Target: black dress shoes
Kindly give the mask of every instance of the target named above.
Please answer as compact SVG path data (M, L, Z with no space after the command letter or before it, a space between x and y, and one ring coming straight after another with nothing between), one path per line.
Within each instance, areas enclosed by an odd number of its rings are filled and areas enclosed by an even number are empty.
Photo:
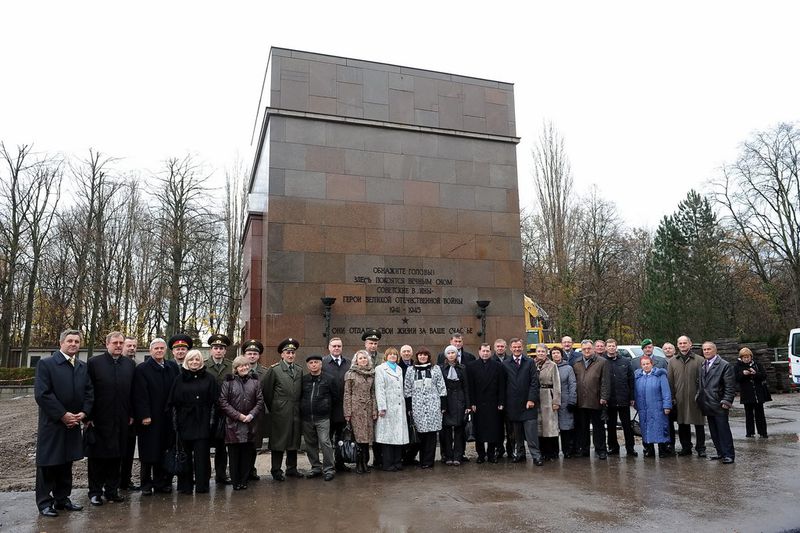
M517 456L512 459L512 462L515 463L525 462L526 461L526 457L523 455L519 456Z
M681 456L689 456L692 454L692 450L689 448L684 448L676 455ZM699 451L698 454L700 453Z
M483 464L485 462L485 458L480 456L476 459L476 463L479 464Z
M332 481L334 478L334 474L332 473L326 473L324 476L324 481Z
M118 493L113 493L111 494L106 496L106 499L110 501L117 502L117 503L125 501L124 497Z
M96 496L96 495L90 497L90 504L94 506L102 506L104 502L101 496Z
M47 517L55 517L59 516L59 514L55 509L53 506L49 506L39 510L40 514L41 515Z
M78 511L83 511L83 506L74 503L69 500L68 499L66 503L60 504L56 503L53 507L57 510Z
M285 477L283 473L284 472L276 472L272 474L273 480L280 482L281 482L285 481Z
M285 474L286 477L299 478L303 478L304 476L296 470L287 470Z
M540 458L535 458L533 461L536 466L543 466L543 460Z
M320 471L312 471L307 473L305 476L308 480L313 478L320 477L324 474Z
M599 452L597 455L598 459L602 460L606 460L607 458L607 453L605 452Z
M232 483L230 479L224 478L218 478L214 480L217 485L231 485Z
M698 451L697 453L699 458L705 458L707 457L707 453L704 451Z

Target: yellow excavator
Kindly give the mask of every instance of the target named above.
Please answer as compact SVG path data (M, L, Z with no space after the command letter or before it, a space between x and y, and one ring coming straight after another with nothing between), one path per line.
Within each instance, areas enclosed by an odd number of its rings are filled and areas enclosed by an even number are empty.
M526 333L527 337L526 342L528 351L533 350L538 343L547 342L544 336L546 323L549 322L549 317L545 311L528 296L524 296L524 310Z

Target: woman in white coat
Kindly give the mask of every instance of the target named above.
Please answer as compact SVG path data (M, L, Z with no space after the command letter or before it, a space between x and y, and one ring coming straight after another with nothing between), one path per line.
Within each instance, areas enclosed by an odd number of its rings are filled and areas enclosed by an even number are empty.
M409 440L404 393L403 371L397 364L398 358L398 351L389 348L385 353L386 361L375 368L375 392L378 415L375 428L375 441L382 446L383 470L392 471L402 470L402 445L408 444Z

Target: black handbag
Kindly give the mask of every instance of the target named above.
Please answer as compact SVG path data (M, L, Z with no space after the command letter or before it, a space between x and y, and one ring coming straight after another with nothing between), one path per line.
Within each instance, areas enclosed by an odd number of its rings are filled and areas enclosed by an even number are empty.
M183 447L179 434L177 424L177 415L173 408L173 426L175 433L175 438L174 442L164 453L162 460L162 466L169 474L174 475L185 472L188 468L188 457Z
M410 444L418 444L420 441L417 429L414 423L412 418L409 417L408 427L409 441Z
M163 457L162 464L163 468L171 475L176 475L185 472L188 466L188 458L179 439L176 438L175 444L166 450Z
M342 433L342 438L335 444L338 454L342 459L343 462L348 463L357 463L357 451L358 447L356 442L354 440L350 423L348 422Z
M473 442L476 440L475 438L473 418L472 412L466 416L465 433L467 442Z

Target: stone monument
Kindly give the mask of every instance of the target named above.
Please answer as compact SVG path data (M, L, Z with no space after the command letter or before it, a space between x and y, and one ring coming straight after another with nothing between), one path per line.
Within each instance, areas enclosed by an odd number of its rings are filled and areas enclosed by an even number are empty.
M295 50L271 48L253 132L253 156L245 230L242 304L243 338L260 338L266 347L265 360L277 360L276 346L285 336L299 339L302 353L326 353L327 335L342 337L347 355L363 345L361 333L370 326L383 330L382 346L427 345L438 353L454 332L462 332L468 350L476 353L479 342L524 335L521 251L513 84L496 81Z

